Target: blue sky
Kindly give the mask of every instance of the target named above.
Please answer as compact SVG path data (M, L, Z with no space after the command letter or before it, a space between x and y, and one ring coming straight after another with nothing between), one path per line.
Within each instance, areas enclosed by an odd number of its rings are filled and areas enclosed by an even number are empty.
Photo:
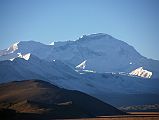
M8 47L12 44L18 41L27 40L33 40L48 44L54 41L74 40L84 34L98 33L100 32L109 34L116 38L124 41L133 46L143 55L149 58L158 59L159 61L159 0L0 0L0 50Z

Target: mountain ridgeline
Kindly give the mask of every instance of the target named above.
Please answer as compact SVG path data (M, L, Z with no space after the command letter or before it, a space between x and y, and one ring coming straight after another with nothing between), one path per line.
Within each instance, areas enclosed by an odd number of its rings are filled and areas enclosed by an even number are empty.
M141 105L150 104L159 104L159 73L159 61L146 58L139 54L133 47L122 41L116 39L109 35L102 33L97 34L85 35L75 41L71 41L55 42L51 45L46 45L39 42L31 41L22 41L14 44L8 48L0 51L0 83L5 83L13 81L20 81L34 79L43 80L61 88L72 90L76 90L87 94L97 98L116 107L127 106Z
M18 56L18 53L25 54L30 53L36 56L41 59L43 59L49 61L55 60L59 60L68 65L69 67L74 68L81 63L86 60L86 64L85 69L103 73L104 72L124 72L129 73L134 70L140 67L142 67L147 70L151 72L152 72L152 78L159 78L159 61L150 59L148 59L139 54L133 47L122 41L114 38L111 36L103 33L99 33L97 34L85 35L75 41L70 41L56 42L55 41L53 45L46 45L38 42L32 41L22 41L14 44L10 47L8 49L2 50L0 52L0 60L8 60Z

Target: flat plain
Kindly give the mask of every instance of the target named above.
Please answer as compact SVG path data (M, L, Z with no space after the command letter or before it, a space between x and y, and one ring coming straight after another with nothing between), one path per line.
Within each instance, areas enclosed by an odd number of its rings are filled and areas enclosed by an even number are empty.
M94 118L87 118L77 119L80 120L159 120L159 112L130 112L129 111L130 115L126 115L114 116L101 116Z

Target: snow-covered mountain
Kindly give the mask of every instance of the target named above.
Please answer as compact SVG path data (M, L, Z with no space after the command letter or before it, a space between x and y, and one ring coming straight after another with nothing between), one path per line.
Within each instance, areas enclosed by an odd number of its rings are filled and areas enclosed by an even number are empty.
M7 60L14 58L19 56L19 52L21 54L25 54L30 53L42 59L44 59L49 56L47 55L51 53L49 52L52 47L51 45L45 45L39 42L31 41L21 41L19 42L18 42L12 45L8 48L0 51L0 61Z
M159 61L146 58L139 54L133 47L122 41L118 40L107 34L100 33L98 34L85 35L75 41L54 42L50 45L46 45L38 42L32 41L22 41L14 44L8 48L0 51L0 83L7 82L15 80L36 79L44 80L49 82L60 87L68 89L81 91L88 94L98 98L113 105L118 106L127 104L131 105L134 104L134 98L138 97L136 104L140 103L145 104L158 103L159 99L159 93L158 95L159 87ZM145 101L146 98L149 101Z
M132 71L141 66L142 66L147 70L153 72L153 73L152 77L156 78L157 76L159 79L159 61L151 60L153 59L148 59L139 54L133 47L124 42L120 40L118 40L109 35L101 33L96 34L86 35L85 35L75 41L57 42L54 43L54 48L48 58L50 60L54 58L62 61L73 67L75 67L80 64L84 61L86 61L86 64L85 69L87 70L91 70L103 73L104 72L124 72L128 73Z
M152 77L155 78L159 78L159 61L150 59L148 59L139 54L133 47L124 42L120 40L118 40L109 35L103 33L99 33L97 34L85 35L78 39L79 40L74 41L54 42L54 44L48 45L33 41L24 41L13 44L12 46L7 49L3 50L0 51L0 60L8 60L13 58L19 56L18 52L19 53L23 54L30 53L42 59L49 61L55 60L59 60L68 65L72 68L80 68L88 70L90 70L102 73L105 72L124 72L129 73L137 68L141 66L145 69L151 72L152 72Z

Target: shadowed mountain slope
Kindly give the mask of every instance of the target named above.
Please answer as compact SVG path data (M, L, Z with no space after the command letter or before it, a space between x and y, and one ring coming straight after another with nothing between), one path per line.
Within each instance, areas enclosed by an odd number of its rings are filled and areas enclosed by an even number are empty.
M104 115L116 115L125 114L125 113L117 109L112 106L101 101L95 98L81 92L68 90L57 87L47 82L46 82L39 80L27 80L23 81L17 81L8 83L0 84L0 106L1 108L17 110L15 111L22 113L43 114L47 115L47 117L52 118L73 118L88 117L92 117Z

